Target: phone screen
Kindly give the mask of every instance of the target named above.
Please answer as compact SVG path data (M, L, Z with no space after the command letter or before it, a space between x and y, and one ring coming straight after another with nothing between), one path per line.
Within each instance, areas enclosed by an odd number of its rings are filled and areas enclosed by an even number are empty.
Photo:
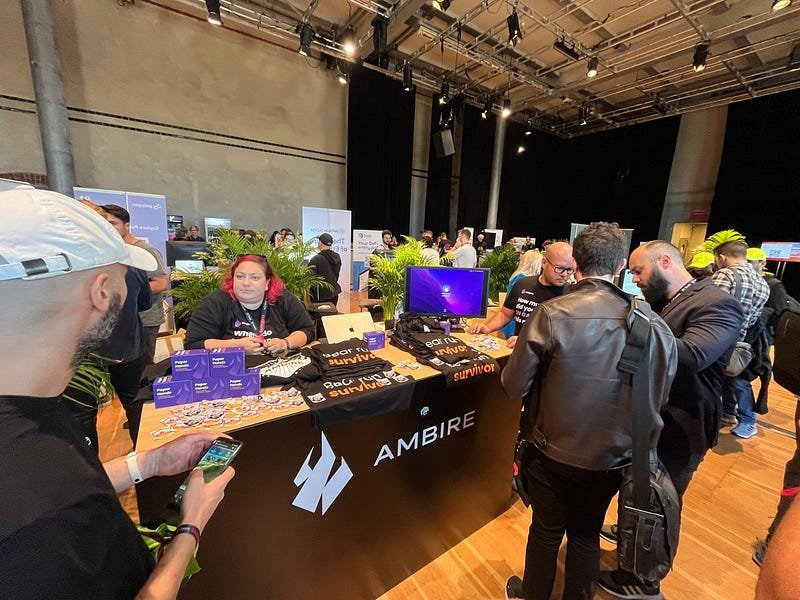
M207 484L223 472L232 461L242 445L240 441L223 438L217 438L206 451L195 467L202 470L204 479ZM187 477L177 491L172 503L179 507L187 487L189 478Z

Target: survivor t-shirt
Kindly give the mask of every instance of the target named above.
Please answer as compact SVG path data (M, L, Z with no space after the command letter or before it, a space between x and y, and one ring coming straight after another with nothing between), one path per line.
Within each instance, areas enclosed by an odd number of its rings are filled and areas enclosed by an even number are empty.
M537 275L522 278L516 282L506 297L504 307L514 311L514 335L518 335L520 330L535 306L554 297L562 295L564 290L564 286L549 286L541 284Z
M206 339L235 339L245 337L256 337L260 334L255 330L260 327L261 309L248 310L249 320L245 314L245 309L224 290L218 290L206 298L191 315L184 343L185 349L196 349L203 348ZM284 338L296 331L301 331L306 334L308 342L313 341L315 332L314 323L303 305L295 296L288 292L284 292L273 305L268 305L264 334L264 338Z
M121 600L134 598L147 579L153 567L152 559L129 517L123 510L101 464L78 432L72 417L58 399L0 396L0 561L0 596L22 600L69 599Z

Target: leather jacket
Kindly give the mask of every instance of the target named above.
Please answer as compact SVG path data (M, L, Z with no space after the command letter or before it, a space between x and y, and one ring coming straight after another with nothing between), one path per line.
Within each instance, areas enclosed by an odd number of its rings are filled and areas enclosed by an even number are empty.
M620 396L624 374L617 370L617 364L626 342L628 331L627 319L631 298L610 282L597 278L585 278L578 282L570 293L550 300L534 308L520 332L515 348L502 374L502 383L509 396L522 402L521 435L553 460L576 467L591 470L603 470L623 467L631 462L633 413L629 394ZM664 321L653 313L649 355L642 358L642 366L649 366L651 375L651 399L649 408L653 425L650 433L651 449L656 447L663 423L659 413L668 398L669 389L677 368L677 352L674 337Z

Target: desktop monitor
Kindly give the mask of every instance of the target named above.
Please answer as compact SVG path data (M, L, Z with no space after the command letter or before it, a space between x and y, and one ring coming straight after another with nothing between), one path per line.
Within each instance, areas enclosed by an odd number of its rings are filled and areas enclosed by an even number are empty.
M196 253L209 250L209 245L205 242L168 240L166 242L167 266L176 267L175 260L188 261L197 260Z
M404 305L406 311L435 316L466 318L486 316L488 297L489 269L421 266L406 267Z

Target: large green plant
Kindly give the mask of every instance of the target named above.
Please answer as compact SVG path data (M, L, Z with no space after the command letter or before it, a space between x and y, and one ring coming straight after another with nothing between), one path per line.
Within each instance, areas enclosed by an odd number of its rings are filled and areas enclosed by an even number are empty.
M505 291L509 280L519 263L519 255L516 249L510 245L505 244L486 254L486 256L481 267L490 269L489 292L489 297L496 302L499 298L499 293Z
M403 301L405 268L409 266L433 265L438 263L423 256L422 251L424 247L420 241L404 235L404 243L395 248L393 257L388 258L381 254L374 254L370 256L370 273L369 284L381 293L385 319L389 320L393 319L397 309Z
M180 281L180 285L174 287L171 293L176 302L175 314L183 318L188 318L204 298L220 288L222 280L237 257L244 254L253 254L265 257L284 282L286 289L305 303L311 289L319 287L332 288L330 284L316 274L312 268L305 264L306 258L316 252L316 244L312 241L304 242L299 236L294 244L275 249L261 231L250 239L244 237L236 231L219 229L217 241L210 243L209 252L198 252L196 256L217 265L220 269L216 271L205 270L202 274L173 273L173 280Z
M66 399L89 408L96 407L100 400L113 392L108 369L108 361L95 354L91 354L82 360L62 396ZM83 401L88 396L94 404L90 405ZM81 401L73 392L78 392L86 396L81 396Z

